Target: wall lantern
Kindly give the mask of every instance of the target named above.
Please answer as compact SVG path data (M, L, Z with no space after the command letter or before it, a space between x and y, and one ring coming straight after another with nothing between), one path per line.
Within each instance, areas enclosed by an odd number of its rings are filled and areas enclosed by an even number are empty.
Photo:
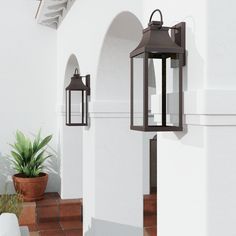
M90 75L82 76L78 73L78 69L75 69L75 72L68 87L66 87L66 125L69 126L87 126L88 124L88 97L90 94ZM85 78L85 83L84 85L83 78Z
M182 68L185 64L185 22L182 22L172 27L164 27L162 14L160 10L158 9L152 12L149 23L147 28L143 30L143 36L141 41L137 48L130 53L131 63L131 130L150 131L183 131L182 118L183 109L182 100L183 93L182 82ZM160 21L152 21L152 18L155 12L160 12ZM171 32L171 37L169 34L169 29Z

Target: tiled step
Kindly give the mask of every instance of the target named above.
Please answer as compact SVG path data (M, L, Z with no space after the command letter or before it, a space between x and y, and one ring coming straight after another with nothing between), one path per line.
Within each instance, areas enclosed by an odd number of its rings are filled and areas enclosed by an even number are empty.
M44 199L40 201L36 202L37 210L37 216L38 222L58 221L62 220L75 219L81 220L82 218L82 199L64 200L60 199L59 195L54 193L45 196L45 199Z
M36 215L36 203L34 202L24 202L23 205L23 207L21 215L19 219L20 226L21 225L28 225L35 224L37 222Z
M28 203L24 203L23 211L20 220L20 224L29 226L31 232L31 236L61 236L59 235L74 236L72 235L82 236L82 199L66 200L61 200L59 194L55 193L46 193L44 199L40 201ZM156 194L144 196L144 228L145 226L144 235L147 236L156 236L156 225L157 219L156 215L157 207Z
M56 222L54 221L41 223L37 223L33 225L28 225L31 235L44 236L51 235L49 236L58 235L75 235L82 236L82 222L79 220L61 220L63 221Z
M150 195L145 195L144 198L144 227L147 227L156 226L157 218L157 201L156 194L152 194Z
M75 235L82 236L82 199L64 200L60 199L59 193L46 193L44 199L40 201L28 203L23 203L23 211L20 218L20 225L25 225L29 227L30 232L31 236L44 236L51 235L49 236L59 235L57 236L64 235L69 236Z

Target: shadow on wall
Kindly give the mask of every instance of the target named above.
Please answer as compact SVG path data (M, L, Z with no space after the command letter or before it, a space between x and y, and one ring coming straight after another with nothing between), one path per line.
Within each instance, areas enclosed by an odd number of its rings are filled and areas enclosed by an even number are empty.
M202 56L199 52L198 47L196 43L196 38L195 31L196 30L191 28L186 25L186 45L187 49L186 56L186 64L183 68L183 88L185 92L189 90L203 89L204 85L204 78L205 80L204 73L204 60Z
M204 62L203 58L198 51L195 39L195 34L191 27L187 27L187 32L186 39L187 45L186 60L186 64L183 68L183 88L184 92L191 91L191 90L202 89L204 85ZM188 126L186 123L186 112L188 111L183 110L183 132L174 132L176 138L180 140L186 135L188 134ZM193 109L193 110L197 110L197 103L198 105L197 97L195 97L195 100L192 105ZM187 75L191 75L190 77ZM183 103L185 104L184 100ZM185 99L185 97L182 98ZM184 106L183 109L185 108Z
M122 236L120 235L126 236L124 235L133 236L143 236L143 229L141 228L135 227L128 225L120 224L112 222L100 220L92 218L92 222L91 227L86 233L85 231L85 236L101 236L99 235L106 236Z
M51 192L56 192L60 193L61 180L60 177L60 158L57 151L55 150L50 146L48 146L47 152L51 154L52 155L47 161L45 164L45 172L47 172L49 176L48 182L47 189L50 189Z
M6 155L2 155L2 153L0 153L0 184L1 182L0 189L0 193L4 193L6 189L9 193L15 192L14 191L14 187L12 181L12 176L14 173L14 171L12 170L10 158ZM7 186L7 190L6 188Z

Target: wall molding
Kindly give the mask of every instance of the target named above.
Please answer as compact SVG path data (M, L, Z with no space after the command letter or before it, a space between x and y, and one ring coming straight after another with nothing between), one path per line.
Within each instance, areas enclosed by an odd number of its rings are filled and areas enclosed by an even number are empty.
M213 126L236 126L236 90L198 90L196 91L189 91L184 93L184 123L188 125ZM130 106L129 101L113 101L95 101L89 103L89 118L130 118ZM58 105L57 110L58 116L65 116L65 105ZM76 111L73 115L77 115ZM154 106L156 104L151 104Z

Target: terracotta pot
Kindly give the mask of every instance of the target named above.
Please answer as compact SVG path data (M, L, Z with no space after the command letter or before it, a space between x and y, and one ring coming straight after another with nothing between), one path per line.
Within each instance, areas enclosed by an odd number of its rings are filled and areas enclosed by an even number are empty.
M30 178L26 177L22 174L15 174L13 177L14 186L16 191L17 192L22 194L23 196L24 201L35 201L43 199L45 190L47 185L48 179L48 174L44 173L39 173L41 174L37 177L34 177Z

